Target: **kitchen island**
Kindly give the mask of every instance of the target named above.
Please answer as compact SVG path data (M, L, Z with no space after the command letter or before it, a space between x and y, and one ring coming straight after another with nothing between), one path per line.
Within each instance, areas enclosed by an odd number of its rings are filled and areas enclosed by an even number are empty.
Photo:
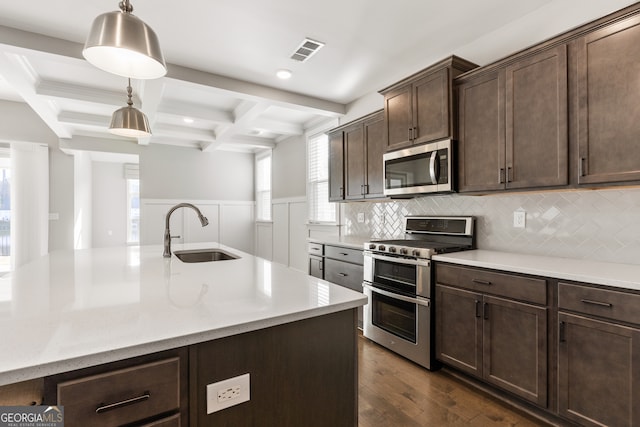
M220 376L228 373L211 372L210 366L229 366L229 376L251 373L251 401L245 405L259 405L264 391L261 378L270 378L276 371L281 375L293 375L285 386L274 383L271 392L287 391L283 396L306 396L310 391L298 389L310 385L300 378L305 372L288 370L278 362L297 360L290 368L306 368L311 375L314 368L325 377L346 377L347 390L321 390L336 382L324 384L320 381L312 392L317 395L336 393L338 398L349 401L346 407L354 412L352 420L343 425L353 425L357 406L356 335L355 318L356 308L367 302L363 295L286 267L216 243L174 245L174 251L182 249L218 248L240 257L232 260L196 263L184 263L175 257L162 258L162 246L125 247L53 252L0 279L0 386L39 378L68 380L70 372L92 372L96 366L122 367L122 361L179 350L184 353L179 362L188 366L190 426L206 419L206 386L210 380L220 381L227 378L201 378L202 374ZM229 353L216 358L216 343L226 343ZM308 357L307 340L310 348L324 348L316 360ZM310 403L288 401L287 406L303 408ZM307 358L309 365L296 359L296 349ZM238 362L232 370L227 358ZM283 412L282 419L296 419ZM246 362L257 357L264 362ZM232 408L215 413L232 412Z

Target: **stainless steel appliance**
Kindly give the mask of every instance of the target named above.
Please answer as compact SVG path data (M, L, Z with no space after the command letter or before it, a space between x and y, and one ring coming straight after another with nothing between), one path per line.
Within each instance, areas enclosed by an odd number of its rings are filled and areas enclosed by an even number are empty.
M411 197L417 194L440 192L451 192L455 191L453 168L453 142L450 138L384 154L383 156L384 192L385 196L398 197Z
M463 217L441 216L442 217L410 216L405 219L405 239L366 242L364 246L364 277L363 288L370 301L364 308L364 321L363 330L364 336L431 370L438 368L434 356L432 297L433 293L433 274L431 266L431 257L435 254L471 249L475 248L474 231L474 217L467 216Z

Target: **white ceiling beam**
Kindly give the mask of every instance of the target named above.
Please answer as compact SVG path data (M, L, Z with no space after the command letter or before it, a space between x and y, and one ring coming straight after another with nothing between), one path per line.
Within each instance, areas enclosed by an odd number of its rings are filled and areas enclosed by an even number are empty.
M251 123L251 128L279 134L282 134L290 136L293 135L302 135L304 132L304 128L299 125L286 122L268 119L260 118L255 118Z
M176 117L190 117L195 120L199 120L217 123L233 123L233 117L230 112L222 109L216 109L204 106L198 106L177 101L165 102L158 107L158 114L175 116Z
M165 88L165 83L164 79L152 79L148 80L140 80L139 87L140 96L143 101L139 104L140 108L147 116L152 133L154 133L154 129L157 123L158 111ZM153 137L138 138L138 144L143 145L148 145Z
M272 149L276 147L276 144L273 140L256 137L244 136L235 136L228 139L220 142L225 144L238 145L250 146L260 148L270 148Z
M98 127L103 129L108 127L110 123L111 117L109 116L91 114L78 112L67 111L63 111L58 114L58 122L74 125L85 125Z
M36 94L51 97L79 101L110 105L111 106L126 106L127 100L127 96L126 87L123 87L122 91L113 91L78 85L48 80L42 80L36 86ZM136 94L133 94L132 98L135 107L139 107L141 103L140 97Z
M49 102L39 97L36 92L35 87L38 77L30 63L24 56L12 53L0 53L0 71L5 79L53 132L60 138L67 138L71 137L71 132L63 125L58 122L56 112Z
M238 94L244 94L247 100L259 101L268 100L277 105L329 116L338 116L346 114L346 105L270 87L188 68L172 64L167 64L168 72L166 78L170 78L205 85L217 90L226 95L238 96Z
M179 126L166 124L156 123L155 127L152 129L154 142L155 142L155 136L179 139L190 139L202 141L215 141L217 138L210 130L204 129L193 128L185 126Z

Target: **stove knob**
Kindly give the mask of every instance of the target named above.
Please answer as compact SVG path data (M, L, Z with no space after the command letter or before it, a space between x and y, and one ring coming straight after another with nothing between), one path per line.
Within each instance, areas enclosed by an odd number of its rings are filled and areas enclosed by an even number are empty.
M369 249L376 249L376 244L371 243L368 245Z
M418 249L413 249L412 251L412 255L418 257L420 256L420 250Z
M391 253L396 253L396 248L394 247L389 247L388 251Z
M378 248L378 250L383 251L385 250L385 246L383 245L379 245Z
M408 252L409 251L405 248L401 248L400 250L400 254L406 255Z

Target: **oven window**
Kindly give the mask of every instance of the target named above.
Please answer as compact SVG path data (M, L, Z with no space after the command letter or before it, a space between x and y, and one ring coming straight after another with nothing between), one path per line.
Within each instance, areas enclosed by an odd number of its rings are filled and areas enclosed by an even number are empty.
M374 291L372 294L372 324L390 333L416 344L416 334L417 330L416 326L417 304L405 301L399 300L379 294Z
M382 285L383 288L410 296L416 296L416 285L417 267L414 265L401 264L397 262L375 259L374 266L374 275L373 279L375 283Z

